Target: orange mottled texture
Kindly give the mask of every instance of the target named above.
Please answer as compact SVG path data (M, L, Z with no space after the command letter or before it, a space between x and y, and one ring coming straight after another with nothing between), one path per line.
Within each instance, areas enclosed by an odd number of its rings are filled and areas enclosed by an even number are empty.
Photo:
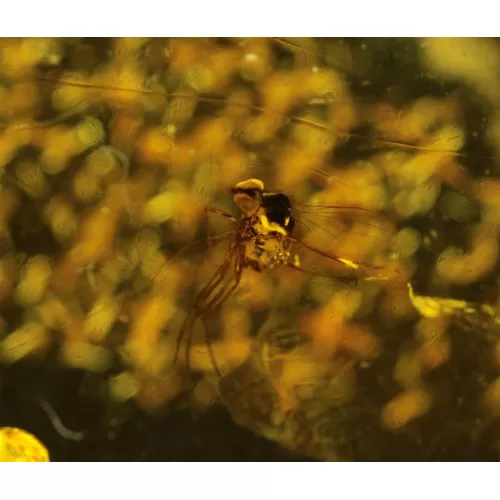
M218 401L229 409L234 419L290 448L325 459L346 448L377 457L378 433L401 431L404 451L418 429L419 453L443 430L426 422L443 421L439 411L466 435L476 433L476 419L500 417L500 347L496 340L498 244L500 213L498 85L499 48L471 39L363 40L204 37L170 39L122 38L110 40L0 39L0 354L4 365L56 353L53 362L79 372L94 372L115 403L132 402L151 413L183 398L198 412ZM296 225L291 235L261 219L246 227L247 244L227 259L227 251L236 240L244 206L257 207L258 191L233 199L232 188L250 178L263 182L265 193L285 193L292 203L292 214L280 214L260 206L258 216L293 216ZM417 57L418 71L409 79L404 70L380 75L383 49L397 65ZM272 249L290 264L257 272L247 267L258 257L264 268ZM428 74L432 84L445 83L441 97L425 88ZM0 444L15 441L13 431L0 430ZM482 303L484 286L493 290L488 305ZM420 291L420 301L409 293L408 283ZM230 396L222 392L226 384L236 388ZM32 258L46 265L33 271ZM281 248L275 233L289 239ZM29 456L27 445L16 456ZM450 447L433 447L437 455Z
M431 402L429 394L423 390L410 390L400 394L390 401L383 409L381 415L381 420L383 425L392 430L396 430L404 426L425 414L430 408Z

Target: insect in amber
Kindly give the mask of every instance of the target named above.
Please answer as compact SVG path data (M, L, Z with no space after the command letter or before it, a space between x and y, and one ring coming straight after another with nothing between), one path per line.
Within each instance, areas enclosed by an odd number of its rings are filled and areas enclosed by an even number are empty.
M305 243L296 232L296 226L300 222L299 213L315 214L315 209L322 208L320 212L331 216L335 213L340 214L350 210L343 207L294 207L287 194L267 192L262 181L258 179L248 179L237 184L232 190L234 204L241 210L241 217L237 219L227 212L214 208L206 210L228 218L236 224L235 228L218 236L210 236L208 242L224 238L233 237L222 263L196 296L192 309L182 326L177 342L175 359L178 360L181 349L184 345L185 366L189 369L190 363L190 352L193 340L193 332L198 321L203 324L205 340L210 358L216 371L220 376L212 347L212 335L209 322L218 312L221 306L238 288L245 270L250 269L259 273L278 267L285 267L301 272L316 274L318 271L302 267L299 255L296 251L299 247L339 264L347 269L351 277L363 276L367 279L378 280L389 280L390 274L382 267L362 264L331 254Z

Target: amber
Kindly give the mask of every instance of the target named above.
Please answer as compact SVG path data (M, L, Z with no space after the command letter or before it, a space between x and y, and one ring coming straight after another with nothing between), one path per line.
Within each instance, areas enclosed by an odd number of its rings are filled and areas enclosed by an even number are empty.
M4 39L0 45L0 338L2 383L31 365L70 376L40 378L44 394L67 394L55 386L79 378L82 393L125 419L131 407L142 415L187 411L201 418L217 407L235 422L295 452L317 459L450 459L457 438L462 449L492 450L498 441L500 351L499 347L498 274L500 122L496 113L500 100L496 86L500 57L498 41L469 39L342 40L306 38L60 39ZM381 52L390 54L395 67L381 71ZM283 194L283 206L266 205L275 193ZM447 427L464 429L459 438L448 436ZM14 395L35 389L23 385Z

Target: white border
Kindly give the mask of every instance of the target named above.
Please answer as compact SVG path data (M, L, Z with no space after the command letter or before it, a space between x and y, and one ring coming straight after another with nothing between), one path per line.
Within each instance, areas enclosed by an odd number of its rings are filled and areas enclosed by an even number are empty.
M394 37L439 36L497 36L500 31L493 2L483 0L471 2L460 2L448 0L320 0L296 2L288 0L174 0L129 2L125 0L35 0L21 1L10 0L3 2L0 20L0 36L230 36L316 36L345 37L349 36Z
M495 496L497 468L496 464L406 463L328 463L149 463L77 464L0 464L0 474L2 478L2 498L22 498L87 500L92 499L190 499L285 500L350 499L399 500L468 499Z

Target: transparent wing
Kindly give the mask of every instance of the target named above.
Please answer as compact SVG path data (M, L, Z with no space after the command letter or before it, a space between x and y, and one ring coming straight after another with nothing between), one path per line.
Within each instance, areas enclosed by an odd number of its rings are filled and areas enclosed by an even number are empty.
M302 269L318 275L332 270L343 274L343 270L348 271L348 275L371 277L371 279L382 278L388 270L389 257L392 238L395 233L395 228L391 221L385 218L378 212L361 207L349 206L299 205L292 208L296 214L296 230L291 238L294 243L294 251L300 258Z
M386 237L393 229L390 221L386 219L377 211L361 207L353 206L345 206L311 205L306 204L294 206L293 210L297 215L296 219L300 227L299 230L303 230L311 231L319 229L332 237L337 238L339 233L345 231L363 235L368 231L377 232Z

